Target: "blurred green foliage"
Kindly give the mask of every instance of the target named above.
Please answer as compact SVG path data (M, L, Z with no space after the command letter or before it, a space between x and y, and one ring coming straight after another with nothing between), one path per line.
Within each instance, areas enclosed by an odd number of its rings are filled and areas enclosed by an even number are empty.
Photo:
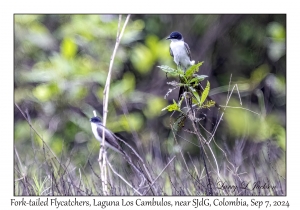
M115 58L112 75L107 125L113 132L122 132L127 138L132 139L133 133L137 132L138 136L146 146L157 145L158 151L164 153L177 151L170 133L170 114L161 110L177 98L177 90L172 91L165 101L164 96L170 88L165 82L178 79L171 75L167 75L156 66L165 65L177 68L169 54L169 41L164 39L173 31L178 30L183 34L191 49L192 57L196 62L204 61L199 74L209 76L210 90L218 103L225 104L229 83L231 88L238 83L239 96L235 90L229 105L240 107L239 97L243 98L243 106L263 115L259 116L241 109L228 109L215 137L226 142L238 138L246 132L250 140L261 141L268 139L274 139L280 148L285 149L285 112L286 59L285 54L286 30L285 15L137 15L131 16ZM103 88L105 84L111 56L115 45L119 16L115 15L15 15L14 20L15 31L14 94L15 103L19 105L33 126L58 156L76 152L72 159L76 165L83 166L92 152L92 158L97 159L98 145L91 131L89 119L93 114L92 110L97 110L98 115L102 115ZM41 143L17 108L15 108L15 131L14 136L16 149L26 157L26 152L34 147L40 148ZM148 148L147 157L151 159L157 155L153 148ZM210 131L215 123L209 119L203 123ZM196 147L190 154L199 154ZM123 16L121 27L126 17ZM171 185L167 182L165 188Z
M33 125L58 155L63 151L63 144L68 145L75 141L77 135L84 131L84 135L80 135L79 143L92 142L93 138L90 131L89 118L92 114L93 109L102 105L102 94L110 58L114 46L118 21L118 15L15 15L15 103L20 104L24 110L29 110L28 115L31 119ZM135 76L129 72L111 83L111 100L117 99L121 94L124 98L126 93L133 92L135 88ZM130 131L129 124L137 130L142 127L143 122L138 114L129 113L126 119L121 115L112 127L117 131ZM15 140L18 146L19 141L29 142L30 138L30 130L22 117L16 117L15 122ZM131 21L126 31L122 42L128 45L138 37L144 26L140 21ZM115 60L114 78L119 76L123 61L127 59L127 49L121 45ZM100 99L87 104L92 96ZM109 122L113 116L109 115ZM115 107L110 106L110 111ZM97 114L102 114L100 109ZM35 123L36 119L40 123Z

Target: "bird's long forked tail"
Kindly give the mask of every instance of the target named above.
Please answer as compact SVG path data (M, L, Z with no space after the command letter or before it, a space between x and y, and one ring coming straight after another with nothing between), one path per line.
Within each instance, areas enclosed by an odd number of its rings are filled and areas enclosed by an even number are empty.
M142 178L142 180L139 187L142 187L145 183L146 180L151 190L154 195L158 195L157 194L156 190L152 187L153 180L150 173L148 168L146 166L144 161L141 157L135 150L135 149L130 146L127 142L115 135L116 138L120 141L124 143L132 152L137 159L138 160L140 160L142 164L142 167L139 168L136 164L133 163L132 158L130 158L128 154L124 151L123 150L124 158L133 168Z

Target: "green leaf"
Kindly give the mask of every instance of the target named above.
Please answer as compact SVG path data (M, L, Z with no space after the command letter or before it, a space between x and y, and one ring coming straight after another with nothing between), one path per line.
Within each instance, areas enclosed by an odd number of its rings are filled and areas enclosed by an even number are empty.
M194 91L193 94L197 100L200 105L201 103L200 98L198 93L196 92L198 91Z
M165 72L170 74L174 76L178 76L179 75L177 71L177 70L174 69L168 66L164 65L160 66L158 66L159 68Z
M174 99L173 100L173 104L169 105L166 107L162 109L162 111L167 110L170 112L175 111L181 111L180 108Z
M198 74L194 75L195 77L199 79L199 81L202 81L207 77L209 76L205 75L196 75Z
M196 91L195 88L191 87L193 86L188 86L191 91L194 92Z
M205 108L209 108L215 106L215 101L211 100L207 101L200 107Z
M200 105L204 104L203 103L206 99L209 93L210 88L210 84L208 80L207 83L207 84L201 96L201 98Z
M189 84L193 83L198 84L199 80L198 82L199 79L194 77L195 78L192 78L189 82Z
M199 95L195 89L191 87L189 87L189 88L196 99L199 104L202 104L200 103L200 99Z
M192 104L197 104L199 107L199 101L197 101L197 100L194 96L192 99Z
M203 63L204 62L200 62L196 64L191 66L191 67L188 68L185 74L185 75L187 78L192 76L193 74L199 70L199 68Z
M194 77L190 79L188 83L191 84L198 85L199 83L200 82L204 80L204 78L209 77L205 75L194 75Z
M184 77L184 71L182 70L178 67L178 69L176 71L179 76Z

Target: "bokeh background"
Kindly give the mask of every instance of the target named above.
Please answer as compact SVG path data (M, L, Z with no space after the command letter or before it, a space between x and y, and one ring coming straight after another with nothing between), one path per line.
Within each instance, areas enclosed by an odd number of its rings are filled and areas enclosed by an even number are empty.
M210 15L149 15L135 14L131 16L115 58L110 89L107 127L130 141L150 165L155 163L154 172L164 167L172 155L179 154L179 146L187 157L187 162L194 165L196 160L201 164L198 148L187 142L179 139L179 144L175 143L170 127L177 115L161 110L178 97L178 88L165 97L170 87L167 83L179 79L165 73L156 66L166 65L176 68L169 51L169 41L165 39L172 31L180 31L191 48L192 59L198 62L204 61L199 73L207 76L211 86L210 97L221 105L225 105L229 92L236 85L228 104L233 107L243 107L254 112L238 108L227 108L222 119L218 124L222 112L216 108L204 110L197 116L202 119L204 137L209 138L209 132L215 132L214 140L218 146L212 146L214 152L224 176L236 173L256 174L256 179L271 180L274 185L280 183L281 194L285 194L286 154L286 14ZM16 166L23 164L27 175L34 174L43 180L46 173L43 167L44 163L37 164L43 156L44 141L59 158L73 168L79 168L89 174L93 166L96 172L99 146L92 133L89 120L95 109L101 117L103 109L103 91L108 71L110 60L115 44L119 18L118 14L108 15L27 15L19 14L14 16L14 135L15 157L15 180L20 177L20 169ZM177 194L171 186L175 182L169 177L169 183L163 182L161 189L167 194ZM183 130L178 134L183 138L197 143L196 137ZM181 164L174 163L174 170L181 171ZM226 159L233 163L234 167L228 170ZM28 123L39 133L43 140L35 133ZM255 178L244 177L255 182ZM188 194L183 186L183 194ZM116 154L108 154L114 158ZM122 19L122 26L126 15ZM188 123L185 128L190 129ZM232 182L236 180L227 178Z

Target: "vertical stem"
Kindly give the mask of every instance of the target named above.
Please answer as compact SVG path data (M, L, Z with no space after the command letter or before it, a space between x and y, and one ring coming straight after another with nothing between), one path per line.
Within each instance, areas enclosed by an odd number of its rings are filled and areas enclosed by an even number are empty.
M121 22L121 15L119 15L119 20L117 34L115 47L112 55L110 61L109 69L105 86L103 93L103 119L103 123L104 127L106 126L106 122L108 110L108 102L109 92L111 77L112 69L114 61L115 56L125 29L131 15L127 15L127 17L123 26L120 34L119 34ZM107 177L106 158L106 152L104 148L105 144L105 131L103 128L102 137L102 146L104 150L104 151L101 158L101 152L99 152L99 159L100 161L102 157L103 164L102 162L102 168L99 160L99 162L101 170L101 177L103 178L102 183L104 196L108 194L107 189Z

